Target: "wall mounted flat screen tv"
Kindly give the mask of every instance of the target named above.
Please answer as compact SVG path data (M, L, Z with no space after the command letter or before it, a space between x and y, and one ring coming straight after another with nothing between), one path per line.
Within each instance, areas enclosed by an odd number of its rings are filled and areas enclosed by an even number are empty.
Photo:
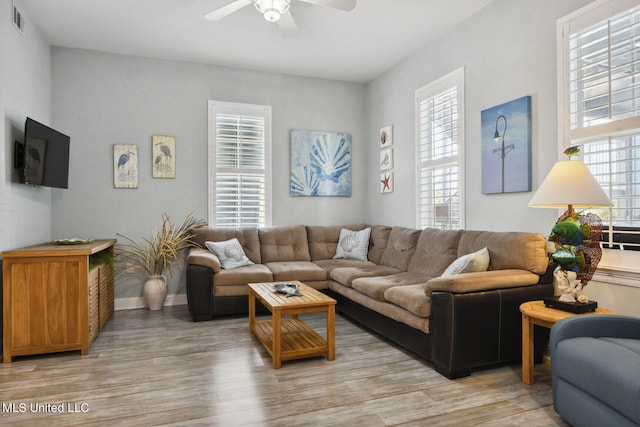
M61 188L68 188L70 137L27 117L25 125L24 140L23 144L16 143L16 166L20 171L20 182L27 184Z

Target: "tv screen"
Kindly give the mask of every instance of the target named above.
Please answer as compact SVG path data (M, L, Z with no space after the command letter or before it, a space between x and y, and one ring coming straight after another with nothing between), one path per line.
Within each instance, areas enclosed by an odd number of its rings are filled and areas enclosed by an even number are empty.
M23 170L21 181L27 184L61 188L68 188L69 155L70 137L59 132L28 117L25 124L23 155Z

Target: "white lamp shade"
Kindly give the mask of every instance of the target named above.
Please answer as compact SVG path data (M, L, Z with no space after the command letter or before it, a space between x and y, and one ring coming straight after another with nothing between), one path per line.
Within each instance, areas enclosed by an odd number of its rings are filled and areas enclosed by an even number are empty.
M566 208L569 204L576 208L601 208L613 206L610 199L584 163L579 160L558 161L553 167L529 203L529 207L542 208Z

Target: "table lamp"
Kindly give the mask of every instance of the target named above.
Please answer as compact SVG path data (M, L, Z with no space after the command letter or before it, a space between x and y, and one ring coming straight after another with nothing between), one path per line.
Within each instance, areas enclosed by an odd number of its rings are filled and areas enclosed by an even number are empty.
M588 301L580 292L592 277L603 253L599 244L602 227L601 219L593 213L583 214L573 209L605 208L613 205L609 198L583 161L569 159L555 164L538 189L529 203L528 207L566 209L553 227L549 240L554 243L555 250L551 257L558 266L554 272L554 276L562 293L559 298L545 299L545 305L552 307L575 312L594 311L598 303ZM567 155L575 155L577 149L571 149Z

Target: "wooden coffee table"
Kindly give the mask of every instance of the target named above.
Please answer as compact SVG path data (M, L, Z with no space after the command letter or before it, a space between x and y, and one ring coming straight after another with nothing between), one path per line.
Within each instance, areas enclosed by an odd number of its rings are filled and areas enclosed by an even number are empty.
M522 314L522 382L529 385L534 383L534 325L545 327L550 329L559 320L579 314L546 307L543 300L526 302L520 305L520 310ZM611 310L599 307L593 312L583 313L585 314L614 314Z
M257 336L272 358L273 368L280 369L282 361L326 355L328 360L335 360L335 300L316 290L298 281L268 283L249 283L249 331ZM299 314L311 313L326 312L326 338L324 338L299 319ZM273 291L273 286L279 283L296 283L299 287L299 292L303 295L288 297L284 294ZM263 304L272 314L271 320L263 320L257 321L255 316L256 300Z

